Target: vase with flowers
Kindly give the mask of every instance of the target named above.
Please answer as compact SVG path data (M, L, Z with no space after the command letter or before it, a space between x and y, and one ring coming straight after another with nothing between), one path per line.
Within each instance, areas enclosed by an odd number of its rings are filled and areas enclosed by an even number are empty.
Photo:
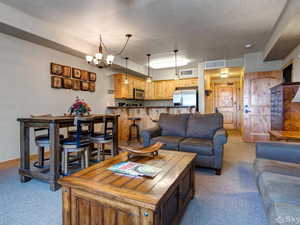
M74 103L70 106L69 110L68 110L71 115L73 115L73 114L78 117L83 116L87 114L88 115L90 114L91 110L90 106L82 99L81 99L78 97L76 97L76 99Z

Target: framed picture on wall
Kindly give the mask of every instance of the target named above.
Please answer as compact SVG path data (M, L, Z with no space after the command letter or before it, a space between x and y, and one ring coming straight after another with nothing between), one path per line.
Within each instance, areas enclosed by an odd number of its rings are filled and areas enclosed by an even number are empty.
M58 76L51 76L51 87L54 88L62 88L62 78Z
M95 82L97 77L96 74L97 73L89 72L89 80Z
M91 92L95 92L96 86L95 82L90 82L89 85L89 91Z
M63 70L62 75L65 77L71 77L71 67L67 66L63 66Z
M50 65L50 73L53 75L62 75L63 73L63 66L58 64L52 63Z
M67 78L63 78L63 88L67 89L71 89L72 87L72 79Z
M75 90L81 90L81 85L80 80L73 79L72 82L72 89Z
M72 77L77 79L81 79L81 70L76 68L72 68Z
M81 73L81 80L88 81L89 79L89 72L87 71L82 70Z
M84 91L89 91L89 82L87 82L81 81L81 90Z

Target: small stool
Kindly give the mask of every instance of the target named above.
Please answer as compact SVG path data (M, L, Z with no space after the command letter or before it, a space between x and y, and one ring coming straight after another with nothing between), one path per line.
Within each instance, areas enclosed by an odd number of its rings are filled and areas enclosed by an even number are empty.
M132 123L129 127L129 132L128 143L134 140L135 139L137 139L138 142L140 142L139 129L139 127L137 123L136 125L136 121L138 121L142 119L138 117L132 117L127 119L133 122ZM134 128L136 131L136 136L134 137L132 136L132 132Z

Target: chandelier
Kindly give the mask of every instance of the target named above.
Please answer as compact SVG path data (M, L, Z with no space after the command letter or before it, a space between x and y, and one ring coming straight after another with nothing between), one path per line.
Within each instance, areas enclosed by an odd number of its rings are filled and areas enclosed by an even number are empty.
M127 45L129 40L132 36L131 34L126 34L125 37L127 38L125 43L122 49L115 55L111 54L105 45L100 34L100 38L98 51L94 56L90 55L87 55L86 57L86 61L90 64L92 64L98 67L99 68L103 68L111 66L114 60L115 56L117 56L121 55L124 51ZM105 55L103 50L105 50Z

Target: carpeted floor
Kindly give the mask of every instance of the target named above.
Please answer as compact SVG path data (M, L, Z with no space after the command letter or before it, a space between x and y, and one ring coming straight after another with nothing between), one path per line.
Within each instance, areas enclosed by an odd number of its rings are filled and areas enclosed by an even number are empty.
M196 196L190 203L180 225L266 225L267 223L264 213L262 203L257 191L252 168L252 163L255 156L255 152L254 145L242 142L240 136L235 133L230 133L229 143L225 146L225 157L224 168L222 176L215 176L211 170L201 169L197 169L196 176ZM17 174L17 168L0 171L0 225L61 225L61 191L51 192L47 184L33 180L22 185L19 181L19 177Z

